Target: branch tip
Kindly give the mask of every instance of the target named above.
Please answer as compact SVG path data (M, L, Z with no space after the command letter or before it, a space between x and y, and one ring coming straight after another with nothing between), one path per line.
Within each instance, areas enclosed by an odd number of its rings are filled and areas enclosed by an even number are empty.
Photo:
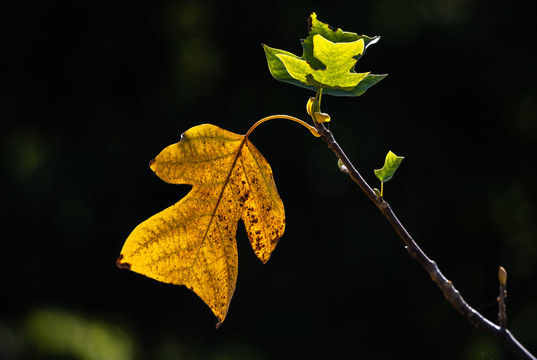
M501 266L500 265L498 273L499 281L501 285L506 285L507 277L507 273L505 269Z
M316 122L315 125L322 139L335 154L342 163L348 169L348 174L385 216L403 241L408 252L415 260L419 262L432 279L441 289L445 297L457 311L473 325L501 341L519 358L525 360L537 360L509 331L506 327L506 309L505 305L507 273L503 267L499 267L500 294L498 298L499 308L499 326L490 321L468 304L462 297L460 293L451 282L443 275L435 262L428 257L412 238L397 217L389 205L382 198L382 190L372 189L357 170L341 148L330 131L321 123Z
M500 283L499 290L498 305L499 309L498 316L499 321L499 325L501 329L505 329L507 325L506 307L505 300L507 296L506 286L507 274L506 270L500 265L498 274Z

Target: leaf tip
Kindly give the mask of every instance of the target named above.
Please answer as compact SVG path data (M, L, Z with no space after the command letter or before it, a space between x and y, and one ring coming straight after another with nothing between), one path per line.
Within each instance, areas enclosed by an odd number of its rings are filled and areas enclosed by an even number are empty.
M371 37L373 38L369 41L368 46L370 45L374 45L375 44L380 40L381 36L377 35L378 36Z
M154 171L155 171L154 167L155 161L155 159L151 159L149 162L149 167Z
M263 265L267 264L268 260L269 261L271 254L269 254L268 257L264 258L260 258L261 261Z
M124 262L122 262L123 258L123 254L120 254L120 255L116 262L116 265L118 268L130 270L131 266L131 264Z
M308 18L307 21L308 25L307 30L308 28L308 32L311 31L313 24L313 22L316 18L316 13L314 12L312 12Z

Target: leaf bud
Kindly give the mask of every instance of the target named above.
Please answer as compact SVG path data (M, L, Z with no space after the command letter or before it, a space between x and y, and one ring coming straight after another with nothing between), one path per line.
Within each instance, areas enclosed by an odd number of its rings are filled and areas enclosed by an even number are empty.
M330 117L328 114L319 112L315 112L314 115L314 120L318 123L325 123L330 121Z
M501 266L500 265L498 273L499 281L501 285L505 285L507 280L507 274L506 269Z
M306 108L307 112L310 117L313 117L313 113L315 112L314 105L316 101L317 100L313 97L310 97L307 103Z
M346 174L350 173L349 172L348 169L343 163L341 159L338 159L338 163L337 163L340 170L342 172Z

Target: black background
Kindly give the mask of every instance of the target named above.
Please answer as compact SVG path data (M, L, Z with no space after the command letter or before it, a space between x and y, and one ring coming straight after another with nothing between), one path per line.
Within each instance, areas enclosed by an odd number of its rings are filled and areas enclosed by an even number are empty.
M537 150L537 81L533 13L528 1L437 0L315 1L227 2L192 1L14 2L3 5L3 66L1 107L0 294L0 359L334 359L339 358L512 359L510 352L458 316L418 264L410 258L388 223L351 180L339 172L334 154L299 125L279 120L259 127L250 138L272 165L279 192L286 206L287 230L270 261L264 267L251 251L241 224L237 236L240 262L238 284L226 322L215 332L216 319L205 305L186 288L162 284L114 266L124 241L138 223L182 198L189 187L164 184L146 164L192 125L211 123L242 134L260 117L283 112L306 119L305 102L314 93L273 80L268 71L261 43L301 54L300 38L307 37L306 19L313 10L322 21L349 31L382 37L356 65L357 72L389 73L388 77L359 98L323 97L323 110L332 116L330 129L371 186L379 186L372 170L381 167L388 149L406 157L394 179L385 185L385 196L416 241L438 264L471 305L496 322L497 270L500 264L508 270L508 328L532 351L537 353Z

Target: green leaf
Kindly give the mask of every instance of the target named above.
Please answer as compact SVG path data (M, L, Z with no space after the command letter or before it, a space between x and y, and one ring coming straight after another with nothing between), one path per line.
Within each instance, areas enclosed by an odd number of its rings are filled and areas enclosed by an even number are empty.
M329 25L318 20L316 13L312 13L308 20L308 26L309 36L305 39L301 41L304 52L303 53L303 59L311 63L313 68L318 69L322 67L322 65L313 55L313 37L317 34L334 43L347 42L353 42L360 39L364 40L364 53L368 46L376 43L380 38L379 36L371 37L364 35L358 35L354 33L344 31L339 28L335 29ZM363 54L355 56L355 59L358 60Z
M321 88L331 88L336 89L351 90L370 73L357 73L349 71L354 67L356 60L353 56L362 55L364 48L364 40L360 39L353 42L341 43L334 43L318 34L313 37L313 56L324 64L326 68L315 70L306 60L298 59L294 56L282 54L277 55L283 63L291 77L303 83Z
M289 52L263 45L269 69L273 77L281 81L316 91L322 86L324 94L329 94L337 96L359 96L386 76L367 73L356 73L354 69L356 62L365 52L368 46L377 42L380 37L370 37L344 31L340 29L335 30L328 25L317 20L317 15L313 12L308 20L309 26L309 36L302 41L303 55L299 57Z
M390 180L393 176L395 172L404 158L396 155L391 151L389 151L386 157L385 162L383 168L375 170L373 170L378 179L382 182L386 182Z

